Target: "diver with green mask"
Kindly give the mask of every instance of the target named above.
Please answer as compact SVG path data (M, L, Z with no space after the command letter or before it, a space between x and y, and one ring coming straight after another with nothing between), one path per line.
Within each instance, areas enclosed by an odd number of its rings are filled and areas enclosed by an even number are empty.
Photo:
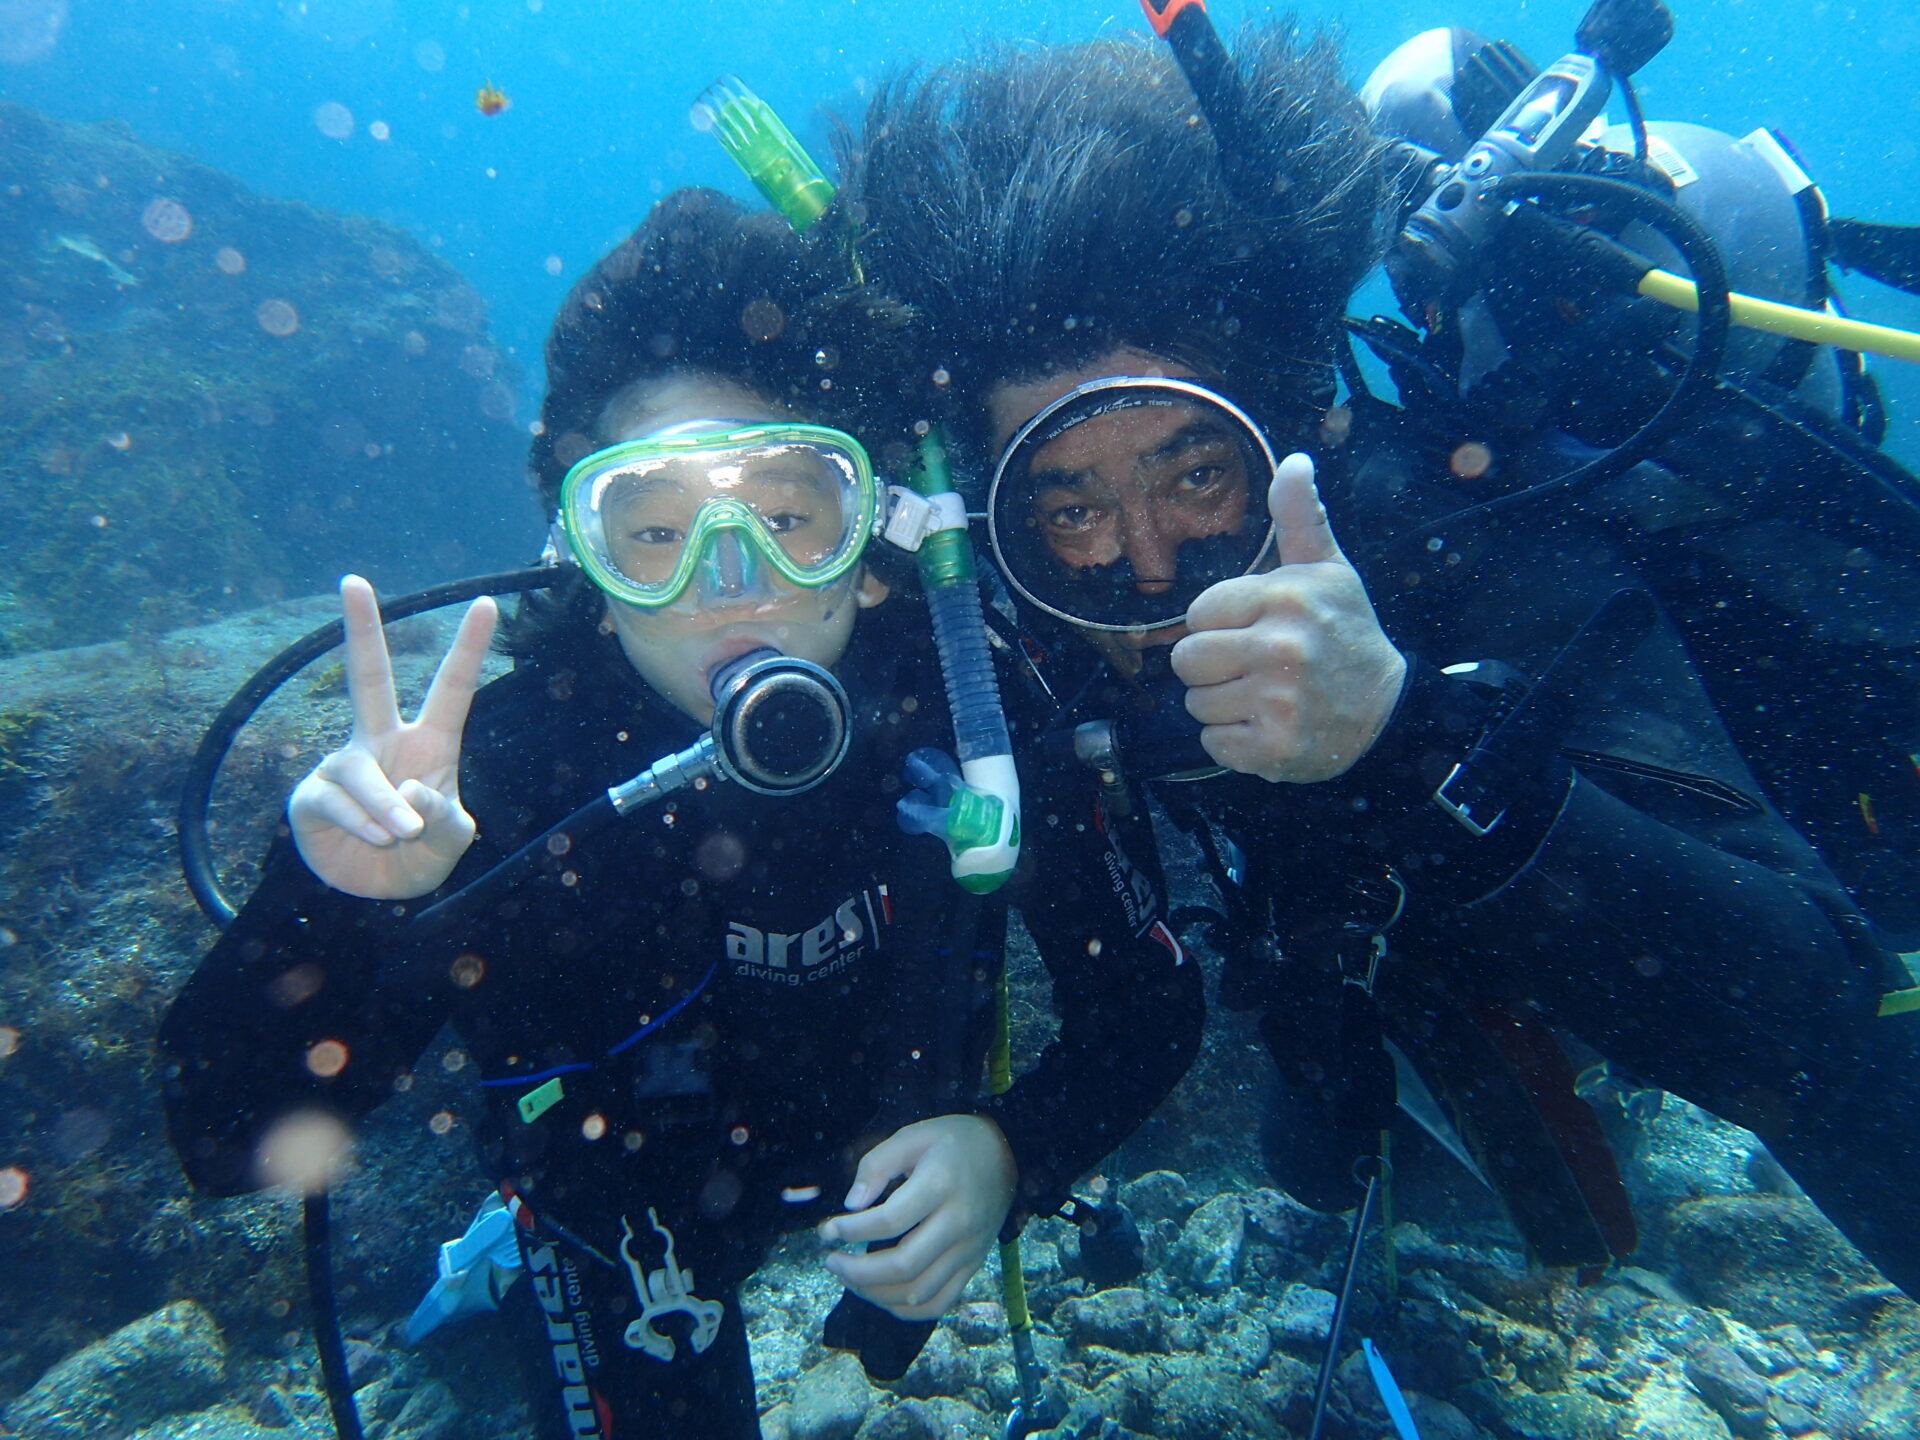
M940 534L939 504L883 480L855 435L908 434L889 403L899 315L848 288L843 250L709 192L679 192L576 286L547 347L550 385L532 465L553 521L553 578L504 625L510 673L478 685L496 617L490 600L470 610L417 719L401 718L370 586L343 584L354 735L299 785L257 891L172 1006L161 1034L170 1135L197 1189L231 1195L274 1183L322 1184L358 1125L451 1022L485 1098L469 1125L499 1196L443 1259L442 1280L411 1326L426 1344L435 1322L499 1303L522 1335L541 1433L749 1437L759 1430L739 1287L781 1234L826 1224L868 1253L828 1253L829 1269L857 1265L828 1332L878 1376L900 1374L989 1250L1026 1185L1086 1168L1158 1103L1191 1056L1201 1013L1197 973L1155 942L1119 939L1059 988L1062 1036L1046 1075L991 1099L978 1093L1006 915L1000 898L954 882L975 847L904 833L895 811L910 756L957 746L925 603L875 523ZM1111 891L1104 844L1089 844L1026 923L1058 952ZM1097 1009L1166 1041L1118 1072ZM743 307L777 307L785 323L771 340L742 329ZM317 1141L302 1172L275 1168L294 1135ZM819 387L820 350L842 357L831 391Z

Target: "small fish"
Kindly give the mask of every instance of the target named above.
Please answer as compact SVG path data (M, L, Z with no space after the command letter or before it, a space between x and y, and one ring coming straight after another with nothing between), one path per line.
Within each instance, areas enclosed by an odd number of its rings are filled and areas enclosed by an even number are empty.
M476 108L484 115L491 117L499 114L510 107L511 101L505 93L494 87L489 79L478 89L475 99Z
M56 234L53 238L54 248L66 250L82 258L99 263L105 267L111 280L117 288L125 288L139 284L136 277L117 264L100 249L90 238Z

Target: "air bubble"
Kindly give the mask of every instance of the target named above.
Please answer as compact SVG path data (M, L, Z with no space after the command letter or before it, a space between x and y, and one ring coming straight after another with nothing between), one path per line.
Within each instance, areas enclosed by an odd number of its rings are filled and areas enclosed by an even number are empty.
M327 101L318 106L313 113L313 122L323 135L333 140L344 141L351 137L354 126L354 118L350 110L344 105L334 101Z
M285 300L275 298L264 301L256 308L256 319L261 328L269 334L279 338L286 338L296 333L300 327L299 315L294 306Z
M142 227L153 238L164 243L173 244L186 240L192 234L192 218L183 204L170 198L160 197L149 202L142 214Z
M306 1067L316 1077L326 1079L334 1078L344 1071L349 1059L349 1048L341 1041L329 1039L317 1042L307 1050L305 1059Z

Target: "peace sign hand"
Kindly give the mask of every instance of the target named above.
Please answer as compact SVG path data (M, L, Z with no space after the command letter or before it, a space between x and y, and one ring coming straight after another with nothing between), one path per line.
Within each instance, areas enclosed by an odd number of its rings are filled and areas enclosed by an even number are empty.
M295 846L313 873L334 889L372 899L408 899L431 893L445 881L474 839L475 823L460 804L458 778L462 733L498 615L492 597L477 598L469 608L414 721L402 722L377 602L370 583L351 574L341 581L347 680L355 721L347 745L327 755L293 792L288 809Z

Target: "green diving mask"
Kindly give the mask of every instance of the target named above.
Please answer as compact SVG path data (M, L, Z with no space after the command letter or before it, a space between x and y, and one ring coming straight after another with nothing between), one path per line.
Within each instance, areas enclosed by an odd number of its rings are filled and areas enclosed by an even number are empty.
M562 485L560 519L573 555L598 588L619 601L646 608L668 607L691 592L700 603L725 603L765 589L773 574L802 589L826 586L853 571L875 526L879 494L864 447L844 432L810 424L698 421L593 452L571 467Z

